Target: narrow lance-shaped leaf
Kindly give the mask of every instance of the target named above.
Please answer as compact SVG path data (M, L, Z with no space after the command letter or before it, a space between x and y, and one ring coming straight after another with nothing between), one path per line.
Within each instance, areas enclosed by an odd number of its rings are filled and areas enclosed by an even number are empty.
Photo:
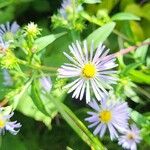
M112 32L115 26L115 23L114 22L108 23L107 24L97 29L89 35L86 39L88 43L89 47L92 41L93 40L94 40L94 44L95 48L97 48L100 42L104 42L107 38Z
M51 100L54 104L58 110L59 112L66 121L74 130L82 139L85 142L91 147L95 150L103 150L105 149L98 139L91 133L90 132L84 125L75 115L69 108L58 100L56 99L54 99L54 97L50 95Z
M146 58L146 56L148 49L149 45L145 45L143 46L142 46L136 49L135 54L134 53L135 58L140 58L141 61L144 62ZM144 41L145 42L150 42L150 38Z
M138 125L142 125L146 124L146 120L145 116L144 116L138 112L136 111L132 111L131 113L131 117Z
M102 1L100 0L85 0L82 2L90 4L100 3Z
M35 45L37 46L37 52L38 52L46 47L53 42L58 38L67 33L65 32L63 32L61 33L48 35L40 38L35 41Z
M101 143L98 138L93 135L86 127L77 117L67 106L63 104L60 98L63 94L64 96L64 91L66 94L66 90L62 90L62 85L63 87L66 82L66 80L58 80L58 82L54 85L53 90L50 94L47 95L47 98L51 99L50 100L55 106L57 110L62 116L66 121L79 136L80 138L92 148L92 150L102 150L106 149Z
M15 110L16 109L19 102L24 96L26 93L32 82L32 78L28 80L25 85L18 89L14 91L12 91L6 95L6 97L10 102L11 104L12 102L12 109Z
M31 87L31 97L33 101L33 102L35 105L39 110L40 111L46 115L49 116L48 112L46 110L44 105L40 96L40 91L38 89L38 85L36 81L34 80Z
M133 14L125 12L121 12L119 13L118 13L114 15L113 15L111 19L114 21L125 20L140 20L140 18Z
M150 76L142 72L143 71L132 70L131 72L130 70L131 79L136 82L140 83L144 83L150 85Z

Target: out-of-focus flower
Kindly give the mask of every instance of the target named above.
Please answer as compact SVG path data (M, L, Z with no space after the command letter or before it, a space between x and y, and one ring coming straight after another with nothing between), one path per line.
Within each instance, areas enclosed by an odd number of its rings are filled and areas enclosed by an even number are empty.
M30 24L29 22L27 26L25 26L25 34L26 34L30 37L35 38L42 33L40 32L41 30L42 29L38 28L37 24L33 23L35 22L30 22Z
M52 86L52 82L50 77L43 76L45 77L42 77L39 79L43 90L47 92L48 94L51 90Z
M66 63L62 65L60 69L58 69L60 79L61 78L75 78L75 81L72 82L65 86L65 88L69 88L68 93L73 92L73 96L72 97L77 99L78 98L83 99L84 91L86 94L86 103L90 102L92 91L97 99L97 100L101 100L104 96L108 94L108 93L105 88L113 88L109 85L111 84L115 84L117 79L115 76L116 72L115 70L110 70L118 65L114 63L115 59L115 58L110 57L106 56L108 54L109 50L104 50L105 46L101 44L100 44L97 49L95 53L94 50L94 46L93 42L91 45L91 49L89 50L88 50L86 41L84 41L83 46L84 44L83 49L77 40L76 43L71 43L73 44L69 46L70 51L73 56L71 56L64 52L64 55L69 59L71 63Z
M1 58L0 65L1 63L2 68L9 69L15 68L17 65L17 60L15 56L11 51L7 51L5 55Z
M84 24L84 20L82 16L81 18L81 12L83 12L83 8L81 4L77 1L67 0L63 0L61 7L58 11L58 14L57 15L53 15L52 18L53 26L56 27L63 27L71 30L82 31L84 29L85 25Z
M4 134L6 130L7 132L8 130L11 134L15 135L20 131L18 130L14 130L20 128L21 126L21 124L19 123L16 122L18 121L10 121L10 119L13 115L15 113L12 113L8 115L3 115L2 112L2 108L0 108L0 135Z
M91 116L85 119L87 121L92 124L87 127L91 128L96 126L96 127L93 133L95 135L99 134L100 137L103 137L104 133L105 134L107 127L110 133L110 136L111 140L112 140L118 137L118 133L117 130L119 131L127 128L128 126L129 113L128 112L128 106L126 102L117 102L110 100L111 101L107 101L104 99L101 103L100 107L95 100L91 101L89 104L90 107L94 109L94 112L88 112L89 116L90 114Z
M13 84L12 78L11 77L7 69L4 69L3 72L3 76L4 80L3 84L6 86L12 86Z
M0 39L0 53L5 53L9 46L9 43L8 42L4 42L1 36Z
M3 24L0 25L0 37L4 38L3 39L3 40L8 41L14 40L13 39L14 34L18 31L19 27L19 25L15 22L14 21L11 25L10 22L7 22L5 25Z
M64 0L62 4L61 3L61 8L59 10L60 15L64 18L67 19L67 12L72 12L72 6L71 8L72 3L71 5L71 0Z
M123 133L123 135L118 138L119 142L118 143L120 146L121 144L123 148L133 150L137 150L137 148L136 144L139 143L140 143L141 139L140 134L140 130L135 126L137 125L131 125L130 129L125 130Z

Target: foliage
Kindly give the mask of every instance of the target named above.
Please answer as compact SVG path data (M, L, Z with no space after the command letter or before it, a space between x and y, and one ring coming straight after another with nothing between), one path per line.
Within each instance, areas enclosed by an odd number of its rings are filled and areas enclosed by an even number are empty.
M113 86L114 91L110 94L118 99L129 103L131 117L129 123L135 123L141 130L142 142L137 146L141 150L148 150L150 147L150 114L149 110L150 98L150 57L149 53L150 35L150 1L124 0L70 0L70 4L63 5L61 1L45 0L42 1L38 0L0 0L0 23L3 24L10 22L16 21L20 26L16 33L5 35L5 43L0 42L0 106L5 107L6 115L15 110L15 119L21 123L22 127L18 135L13 136L8 133L0 137L1 150L31 150L51 150L49 149L58 150L64 149L71 150L91 149L94 150L114 149L118 150L122 148L117 145L117 141L110 141L107 133L103 139L93 135L90 129L87 128L87 124L84 120L86 113L89 109L87 104L85 98L81 101L71 98L71 94L67 94L66 89L62 88L70 81L67 79L59 79L57 70L63 63L67 61L62 52L69 53L68 45L77 40L82 41L87 40L88 49L93 41L95 50L102 41L110 50L111 54L116 57L118 65L118 79L117 84ZM44 77L51 77L52 87L49 92L40 80ZM51 84L50 81L46 84Z

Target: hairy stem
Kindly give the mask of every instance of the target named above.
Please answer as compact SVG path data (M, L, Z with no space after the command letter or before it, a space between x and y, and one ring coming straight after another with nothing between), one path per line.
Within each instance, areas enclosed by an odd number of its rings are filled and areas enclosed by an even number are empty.
M45 66L37 64L38 65L31 64L27 62L22 60L17 60L19 61L17 62L21 64L29 67L37 70L51 71L57 71L57 68L53 67Z
M139 45L132 46L124 49L122 49L118 52L111 55L114 55L115 57L119 57L120 56L128 53L135 50L136 48L146 45L150 45L150 42L144 42Z
M145 45L150 45L150 42L144 42L138 45L132 46L131 46L127 48L122 49L119 51L115 53L109 55L103 58L104 59L108 59L106 58L113 57L111 58L115 57L119 57L123 55L133 51L137 48Z

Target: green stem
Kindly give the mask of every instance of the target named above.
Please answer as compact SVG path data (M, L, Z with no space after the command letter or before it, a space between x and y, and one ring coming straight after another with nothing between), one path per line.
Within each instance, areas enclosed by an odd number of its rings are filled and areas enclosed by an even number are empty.
M53 67L43 66L38 64L38 65L31 64L25 61L18 59L18 63L26 66L34 69L37 70L51 71L57 71L57 68Z
M73 12L73 27L75 24L75 19L76 9L76 5L75 0L72 0Z
M0 136L0 148L2 148L2 136Z
M75 115L68 107L59 101L60 100L55 99L50 95L52 103L53 103L58 110L59 112L66 121L74 130L82 139L85 142L92 148L95 150L104 150L106 149L96 137L94 137L94 136L85 126Z
M148 92L139 86L137 86L136 90L137 90L147 97L148 99L149 102L150 100L150 96L149 92Z
M123 56L119 56L118 59L120 67L123 68L126 66L123 59ZM118 39L119 49L122 49L123 47L123 42L122 38L118 36Z
M118 30L114 29L113 32L114 33L123 39L129 42L133 42L132 43L134 42L130 40L130 39L120 32Z

